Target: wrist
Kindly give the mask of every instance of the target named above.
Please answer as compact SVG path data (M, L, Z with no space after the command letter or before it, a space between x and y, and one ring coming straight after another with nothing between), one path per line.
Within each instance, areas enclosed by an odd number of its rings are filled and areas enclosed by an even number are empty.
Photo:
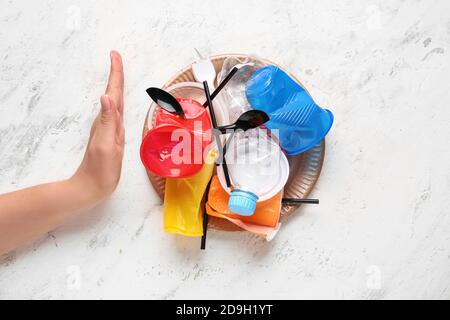
M79 201L82 206L86 207L94 205L99 202L107 196L104 193L90 177L82 172L78 171L71 177L67 181L72 191L73 196Z

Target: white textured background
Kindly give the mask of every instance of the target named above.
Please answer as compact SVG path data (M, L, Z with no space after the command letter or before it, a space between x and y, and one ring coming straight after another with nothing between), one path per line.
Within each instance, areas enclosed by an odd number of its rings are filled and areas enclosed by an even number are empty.
M80 219L51 233L36 243L0 258L0 298L353 298L372 299L395 298L450 298L450 58L450 1L196 1L0 1L0 193L39 183L69 177L81 159L91 123L99 107L98 100L104 89L109 65L109 49L116 49L122 53L126 70L126 148L122 179L116 193L105 203ZM193 46L213 54L228 52L256 53L288 68L301 79L318 103L334 111L336 122L328 138L326 157L321 177L312 195L321 199L320 206L304 206L287 222L273 242L267 243L245 233L209 232L206 252L199 251L199 240L163 234L161 204L148 181L138 155L142 125L149 101L144 89L151 85L162 85L172 74L193 60Z

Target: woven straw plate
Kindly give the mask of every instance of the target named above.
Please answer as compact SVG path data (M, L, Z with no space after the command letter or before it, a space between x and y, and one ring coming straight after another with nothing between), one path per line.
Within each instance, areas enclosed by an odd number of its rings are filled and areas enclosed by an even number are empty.
M325 139L321 143L308 151L296 156L287 156L289 162L290 170L289 178L284 190L284 197L289 198L306 198L310 193L319 177L323 162L325 151ZM163 89L180 82L195 82L191 67L191 64L174 75L169 81L164 84ZM210 216L208 228L230 231L236 231L243 230L226 220ZM165 179L154 175L147 170L148 176L153 187L162 200L164 197ZM234 56L240 59L244 60L247 55L237 54L224 54L210 57L213 63L217 73L221 70L223 62L227 57ZM299 205L283 205L281 212L281 222L299 207ZM148 116L152 108L149 108L144 123L142 138L143 139L149 129L148 120L153 118ZM277 64L265 59L260 59L266 64ZM300 81L293 75L289 73L292 78L303 87ZM285 68L278 66L286 72Z

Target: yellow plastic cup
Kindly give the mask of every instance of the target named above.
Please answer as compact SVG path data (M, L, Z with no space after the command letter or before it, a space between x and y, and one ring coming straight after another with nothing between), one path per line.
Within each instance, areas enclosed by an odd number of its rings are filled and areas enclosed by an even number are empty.
M217 157L217 151L210 150L207 155L203 166L201 170L193 176L186 178L167 178L165 186L164 209L164 230L169 233L176 233L187 236L203 236L203 231L202 202L208 184L211 179L215 165L215 161Z

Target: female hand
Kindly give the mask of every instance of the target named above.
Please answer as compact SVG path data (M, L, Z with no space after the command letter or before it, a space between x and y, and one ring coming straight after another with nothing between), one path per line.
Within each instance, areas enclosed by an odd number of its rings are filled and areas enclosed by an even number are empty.
M84 157L77 171L71 179L76 183L87 189L89 193L93 196L95 200L100 200L113 192L118 184L120 178L123 154L124 150L124 134L123 117L124 101L123 97L124 85L124 77L122 59L118 52L112 51L110 55L111 57L111 68L108 83L105 94L100 99L101 105L101 109L92 126L89 140Z
M98 202L115 190L120 177L124 146L123 107L123 90L124 80L122 60L118 52L111 52L111 69L106 94L101 97L101 109L92 126L89 140L84 157L76 173L69 179L35 186L9 193L0 195L0 255L9 251L52 230Z

